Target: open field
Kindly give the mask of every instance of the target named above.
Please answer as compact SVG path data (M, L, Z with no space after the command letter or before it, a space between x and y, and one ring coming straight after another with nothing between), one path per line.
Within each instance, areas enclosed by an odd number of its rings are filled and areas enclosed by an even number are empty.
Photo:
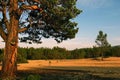
M89 59L83 59L67 60L29 60L28 63L22 64L18 64L18 76L23 76L21 77L28 76L30 74L38 74L43 77L42 78L41 80L120 80L120 58L116 57L111 57L109 58L105 58L104 61Z
M52 69L50 68L55 69L57 67L61 67L58 69L62 69L63 66L65 68L66 66L66 69L70 69L67 67L71 67L70 71L72 68L73 70L77 68L73 68L76 67L120 67L120 58L115 57L111 57L109 58L105 58L104 61L89 59L77 59L73 60L75 59L71 60L29 60L28 63L24 64L18 64L18 70L28 70L34 68L42 68L47 69L45 68L50 69Z

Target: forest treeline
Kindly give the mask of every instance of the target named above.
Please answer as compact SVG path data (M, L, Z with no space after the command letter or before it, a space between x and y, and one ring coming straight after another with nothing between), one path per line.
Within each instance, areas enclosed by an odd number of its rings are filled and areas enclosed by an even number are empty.
M89 58L94 58L96 59L101 56L101 48L97 47L89 48L76 49L72 50L68 50L64 48L57 47L51 48L53 49L49 48L20 48L19 46L18 51L18 56L17 54L18 59L17 57L19 63L22 62L27 62L28 58L29 60L33 60L46 59L44 60L51 59L74 59ZM104 57L108 57L112 56L115 57L120 57L120 46L115 46L113 47L109 47L104 49L103 54L104 52ZM3 49L0 49L0 60L2 60L3 56Z

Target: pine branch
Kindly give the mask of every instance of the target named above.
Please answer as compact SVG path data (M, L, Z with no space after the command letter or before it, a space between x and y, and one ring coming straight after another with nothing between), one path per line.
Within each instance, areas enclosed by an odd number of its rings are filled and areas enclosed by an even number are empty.
M3 11L2 9L3 15L2 13L3 17L3 20L5 24L8 31L9 31L9 23L6 15L7 11L6 13L7 9L6 6L7 8L7 3L6 5L3 1L2 6L3 4Z
M22 28L18 30L19 34L21 32L27 31L25 30L28 30L29 27L24 27L26 28Z
M34 10L41 9L36 5L30 5L32 6L27 5L23 5L22 4L21 9L26 10Z

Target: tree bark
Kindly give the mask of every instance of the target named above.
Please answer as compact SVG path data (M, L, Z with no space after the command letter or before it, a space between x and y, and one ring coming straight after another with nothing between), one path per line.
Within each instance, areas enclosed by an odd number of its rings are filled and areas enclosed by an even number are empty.
M18 40L18 33L19 19L16 12L17 12L18 8L18 4L17 0L10 0L10 7L9 12L10 20L9 24L10 22L9 27L9 29L7 31L7 37L5 41L5 45L4 54L2 65L2 79L6 80L10 79L8 80L14 80L12 79L16 77L15 76L17 68L17 60L16 62L17 54Z
M2 77L5 78L9 78L11 80L11 78L14 78L16 73L17 68L16 57L17 59L17 54L18 40L18 33L16 25L18 25L18 21L14 20L13 21L11 24L11 30L8 36L7 35L7 39L5 43L4 55L2 67Z
M4 58L2 66L2 75L3 79L7 78L5 79L10 79L10 80L14 78L15 78L17 67L16 59L17 57L17 42L16 44L12 44L8 41L7 40L5 47L4 54Z

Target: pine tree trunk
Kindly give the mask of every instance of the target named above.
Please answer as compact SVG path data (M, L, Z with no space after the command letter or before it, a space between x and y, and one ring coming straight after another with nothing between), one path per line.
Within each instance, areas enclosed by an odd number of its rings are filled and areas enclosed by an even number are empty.
M7 40L6 38L5 45L4 54L2 66L2 76L4 80L14 80L12 79L16 77L15 76L17 68L17 64L16 60L17 56L18 39L18 33L19 19L17 15L16 14L16 13L18 9L18 4L17 0L10 0L10 7L9 11L10 21L9 28L7 34L8 32L7 36Z
M8 42L10 41L6 42L6 46L4 52L4 58L2 66L2 76L4 80L5 78L10 80L14 78L15 78L17 67L16 59L17 55L17 44L11 44Z
M17 68L16 57L17 59L17 54L18 40L18 35L17 28L18 27L14 26L18 24L18 21L14 21L13 19L14 24L13 22L14 25L11 26L11 31L8 36L7 39L7 41L5 43L4 55L3 59L2 70L2 77L5 78L9 78L11 80L10 78L14 78L15 76L15 75Z

